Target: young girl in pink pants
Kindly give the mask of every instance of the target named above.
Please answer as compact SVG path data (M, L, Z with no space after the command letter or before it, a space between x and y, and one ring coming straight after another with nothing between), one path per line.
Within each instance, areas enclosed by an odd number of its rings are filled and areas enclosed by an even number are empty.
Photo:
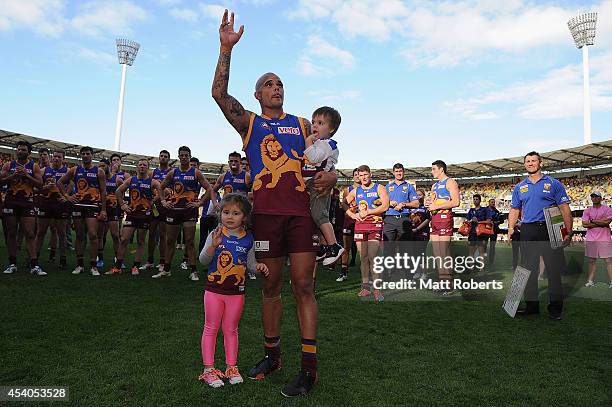
M230 384L242 384L243 380L236 365L238 350L238 325L244 305L245 281L246 269L254 270L268 276L268 270L264 263L256 263L253 247L253 235L245 229L252 206L244 195L232 193L225 195L220 204L221 225L209 234L200 256L200 262L209 267L204 299L205 322L201 342L204 371L198 378L213 387L219 387L225 385L221 378L227 378ZM226 362L226 369L224 373L214 367L215 350L217 333L220 327L223 331Z

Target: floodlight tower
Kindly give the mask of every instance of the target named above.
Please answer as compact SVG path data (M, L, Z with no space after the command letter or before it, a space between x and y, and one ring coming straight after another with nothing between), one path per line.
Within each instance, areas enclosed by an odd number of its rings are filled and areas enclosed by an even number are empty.
M589 71L589 60L588 47L593 45L596 31L597 13L592 12L580 14L569 20L567 24L572 35L574 42L578 49L582 49L583 55L583 71L584 93L583 99L584 107L584 145L592 143L591 136L591 117L590 94Z
M114 147L114 151L119 151L120 147L124 101L125 86L127 66L132 66L138 52L140 45L139 43L125 39L117 39L116 42L119 62L122 67L122 75L119 99L119 104L116 127Z

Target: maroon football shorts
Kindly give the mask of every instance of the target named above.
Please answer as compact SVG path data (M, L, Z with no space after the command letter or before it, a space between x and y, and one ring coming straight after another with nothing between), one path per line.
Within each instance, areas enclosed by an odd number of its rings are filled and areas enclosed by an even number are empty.
M254 238L254 248L257 259L283 257L290 253L314 252L318 251L319 245L318 231L314 222L311 217L287 215L254 214L252 217Z
M383 235L382 231L383 223L374 223L365 221L367 222L355 222L354 237L355 242L372 241L383 241Z
M430 225L431 223L431 235L444 236L453 236L453 215L452 211L443 213L441 212L432 215Z

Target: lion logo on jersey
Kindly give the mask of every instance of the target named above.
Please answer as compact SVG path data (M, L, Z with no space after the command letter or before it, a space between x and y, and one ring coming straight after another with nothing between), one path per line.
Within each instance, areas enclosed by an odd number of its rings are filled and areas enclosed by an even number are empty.
M359 213L360 212L364 211L368 209L368 205L367 201L363 200L361 200L358 205L359 209Z
M182 183L180 182L175 182L173 190L175 196L180 196L183 192L184 188Z
M416 226L421 224L424 220L423 215L419 213L416 212L412 212L409 216L410 219L414 226L415 225Z
M275 188L283 173L293 173L299 184L294 189L300 192L305 191L305 184L301 172L301 162L297 159L291 159L283 150L281 143L276 139L274 135L268 134L262 141L260 147L262 160L264 167L260 173L255 178L253 184L253 191L259 190L262 186L261 178L266 175L271 174L272 177L271 182L266 185L266 188ZM293 149L291 152L294 157L300 157Z
M56 180L55 176L48 176L44 183L48 188L45 192L41 193L41 196L43 196L48 199L55 199L59 198L60 195L59 190L57 187Z
M77 181L77 191L76 195L79 201L84 202L97 202L100 198L99 189L96 187L89 186L89 183L84 179L82 178Z
M141 195L139 190L133 189L130 193L130 206L134 211L138 211L145 212L150 209L150 203L147 198Z
M129 194L131 202L132 202L136 203L139 199L140 198L140 194L138 190L134 189L132 190L131 190Z
M208 281L213 282L216 276L220 276L220 277L216 284L223 284L226 279L230 276L235 276L236 280L235 285L243 284L245 280L245 275L246 267L242 264L235 265L233 262L233 257L230 251L224 250L219 255L217 261L217 270L214 272L208 275Z
M30 199L33 195L33 189L31 184L22 179L20 179L10 187L10 191L13 196L22 199Z
M84 179L82 178L78 180L77 185L77 192L81 193L82 195L87 190L89 185L87 181Z

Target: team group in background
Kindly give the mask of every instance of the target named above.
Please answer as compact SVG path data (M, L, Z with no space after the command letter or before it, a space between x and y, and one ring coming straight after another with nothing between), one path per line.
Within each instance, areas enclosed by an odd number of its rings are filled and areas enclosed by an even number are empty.
M412 256L426 253L429 241L434 257L451 256L451 240L455 232L453 210L461 205L459 183L448 176L446 163L438 159L430 165L435 182L428 192L405 180L403 164L393 165L393 178L385 185L373 180L370 168L365 164L353 170L353 183L338 190L336 167L339 157L339 144L334 140L341 123L340 113L328 106L315 109L310 120L283 112L284 84L275 73L266 73L256 81L254 95L261 108L260 114L246 110L228 91L231 55L245 28L234 31L234 16L225 11L219 30L220 50L211 92L222 113L241 138L246 157L234 151L228 155L228 170L212 184L205 178L188 146L178 148L178 166L170 167L171 154L165 149L159 153L159 167L150 169L149 159L139 159L135 172L125 173L119 153L96 161L92 147L81 147L79 164L67 167L64 151L37 150L38 163L31 159L32 146L26 141L16 143L16 158L3 164L1 172L3 226L9 257L5 274L16 273L18 248L23 238L32 275L46 275L38 260L49 230L52 259L59 250L59 270L67 268L68 238L75 231L76 266L71 274L114 275L122 273L130 244L135 234L136 250L129 272L138 276L143 270L154 269L152 279L170 278L177 244L185 245L182 266L191 281L199 281L197 262L206 265L204 304L205 320L201 343L203 370L198 379L215 388L244 381L238 367L238 327L244 304L246 281L260 275L262 290L263 358L247 372L250 379L263 379L282 367L280 325L282 307L283 270L288 267L301 335L301 361L299 373L282 387L282 394L289 397L310 393L317 381L317 340L318 310L313 290L317 260L327 267L340 262L339 284L348 278L351 250L355 245L360 257L361 287L357 296L383 302L383 294L372 286L374 258L382 253L389 256L401 249L397 242L408 242ZM535 244L549 241L543 209L555 205L560 208L567 231L566 246L572 240L573 220L565 187L557 180L542 173L542 157L535 151L523 157L527 177L513 188L508 219L508 235L520 243L520 264L530 270L539 270L541 258L545 264L550 299L547 310L551 319L561 319L564 299L561 284L561 271L564 267L563 248L552 250L549 244ZM495 245L503 219L492 198L482 207L482 196L477 192L460 232L468 238L469 255L486 257L489 265L494 262ZM588 282L592 284L595 260L602 257L612 280L611 208L601 204L602 192L590 191L593 206L583 217L588 239L605 243L586 247L590 270ZM525 296L526 306L518 315L539 315L538 272L530 275ZM215 347L218 330L223 330L226 370L215 369ZM115 257L112 266L103 271L105 241L110 234ZM455 271L444 263L439 263L436 281L450 281ZM424 270L417 270L413 278L429 278ZM438 290L443 297L454 294L452 288ZM196 252L196 225L200 219L199 244ZM87 246L89 265L84 266Z

